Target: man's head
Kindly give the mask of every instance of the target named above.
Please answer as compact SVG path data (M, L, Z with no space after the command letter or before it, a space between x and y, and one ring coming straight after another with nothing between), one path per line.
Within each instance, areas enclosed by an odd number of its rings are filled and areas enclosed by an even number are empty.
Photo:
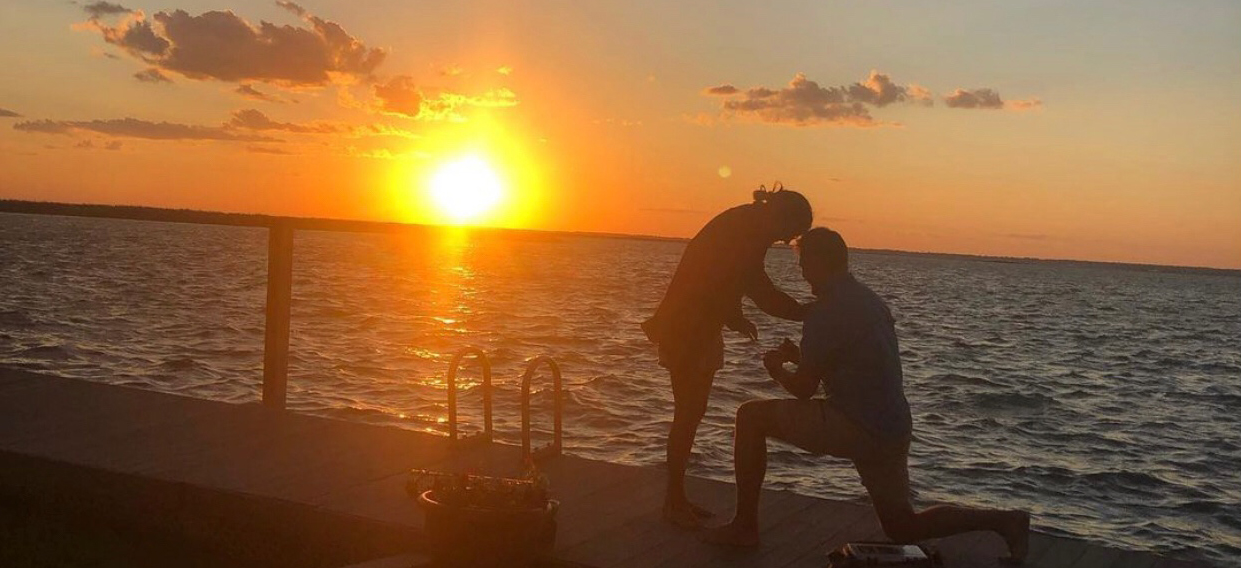
M818 295L825 285L835 277L848 272L848 247L840 234L828 228L818 227L805 232L796 243L799 256L799 263L804 278L811 286L812 292Z
M789 241L810 229L813 217L811 207L806 198L796 191L786 190L777 184L771 192L762 187L754 192L754 202L763 208L766 227L773 241Z

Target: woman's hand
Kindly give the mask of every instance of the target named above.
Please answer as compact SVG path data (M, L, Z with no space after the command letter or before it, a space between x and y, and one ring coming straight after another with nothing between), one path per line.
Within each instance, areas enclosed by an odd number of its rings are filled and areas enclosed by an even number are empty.
M751 321L741 317L739 320L732 322L728 325L729 329L741 333L751 340L754 341L758 339L758 334L756 325Z

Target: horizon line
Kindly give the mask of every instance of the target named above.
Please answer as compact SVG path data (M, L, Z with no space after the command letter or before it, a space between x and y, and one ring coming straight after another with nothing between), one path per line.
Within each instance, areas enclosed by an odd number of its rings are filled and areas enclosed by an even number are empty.
M305 226L295 228L341 232L391 232L397 230L447 230L456 229L507 232L535 233L603 238L679 242L688 242L693 238L636 233L501 227L478 225L459 225L416 223L396 221L283 215L123 204L79 203L0 198L0 213L66 216L121 219L125 220L261 227L269 227L281 223L294 223ZM925 250L849 247L859 252L914 255L927 255L1028 262L1095 264L1140 268L1166 268L1241 274L1241 267L1162 264L1136 262L1024 256L1011 256ZM130 215L110 214L125 209L146 215Z

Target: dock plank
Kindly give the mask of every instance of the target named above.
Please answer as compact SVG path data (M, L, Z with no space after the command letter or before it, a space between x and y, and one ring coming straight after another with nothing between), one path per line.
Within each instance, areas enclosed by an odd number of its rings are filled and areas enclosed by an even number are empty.
M1037 568L1066 568L1072 566L1086 551L1088 547L1086 541L1073 540L1065 538L1053 537L1054 539L1049 547L1041 554L1036 557L1031 556L1025 564Z
M1119 558L1121 551L1113 548L1099 547L1089 548L1072 566L1072 568L1097 568L1109 566Z
M1104 568L1152 568L1162 558L1157 555L1145 552L1131 551L1122 551L1118 557L1112 562L1104 566Z

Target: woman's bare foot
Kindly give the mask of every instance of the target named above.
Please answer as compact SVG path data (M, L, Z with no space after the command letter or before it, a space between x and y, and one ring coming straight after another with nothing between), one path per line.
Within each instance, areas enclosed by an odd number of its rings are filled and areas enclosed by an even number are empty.
M728 524L710 528L700 533L699 538L707 543L736 547L756 547L760 545L759 533L756 528L743 527L734 520Z
M1009 556L1002 559L1006 564L1022 564L1028 552L1030 516L1028 512L1015 510L1008 512L1008 519L998 531L1005 541L1009 550Z
M662 513L664 520L679 528L690 530L696 530L704 527L704 519L714 514L687 501L679 503L666 503L664 504Z
M686 503L695 516L705 520L717 516L714 512L699 506L691 502Z

